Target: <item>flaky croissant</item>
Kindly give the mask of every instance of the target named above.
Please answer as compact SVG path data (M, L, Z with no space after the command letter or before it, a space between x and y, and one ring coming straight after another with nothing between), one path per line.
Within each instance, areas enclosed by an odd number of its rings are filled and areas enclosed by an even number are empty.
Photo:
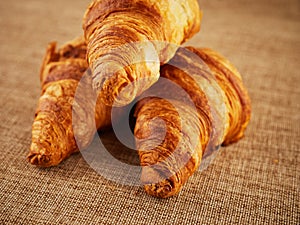
M110 105L122 106L129 103L158 80L160 65L165 63L175 54L177 47L198 32L200 28L201 14L197 0L121 0L94 0L90 5L84 16L83 23L83 28L88 45L87 52L87 57L93 73L93 85L96 90L100 91L100 97L105 104ZM121 90L131 83L134 83L133 87L121 93Z
M134 131L142 169L141 180L147 193L153 196L164 198L172 196L178 193L184 184L199 166L205 151L211 151L221 144L226 145L239 140L243 135L250 118L251 110L249 97L237 69L224 58L212 50L189 47L185 49L180 49L171 61L161 69L161 77L166 78L180 86L189 96L194 105L190 105L181 95L171 89L165 91L161 86L157 89L153 86L154 92L161 91L173 92L174 98L166 99L154 97L145 98L138 103L135 110L136 123Z
M73 153L79 151L79 147L84 148L88 146L94 135L95 129L90 129L94 124L98 128L104 128L110 125L110 117L111 108L101 103L101 101L93 102L92 97L92 93L87 91L82 96L78 95L76 101L77 113L72 115L72 105L74 102L75 93L81 78L88 67L86 60L86 44L84 38L79 38L64 45L60 49L56 50L56 43L50 43L47 49L41 68L40 76L42 91L35 114L35 118L32 127L32 141L28 157L29 163L43 167L47 167L56 165ZM82 124L79 122L72 127L72 118L77 117L77 121L83 120ZM93 110L95 110L94 118L87 119L87 115ZM74 135L74 129L77 129L77 136L76 141Z

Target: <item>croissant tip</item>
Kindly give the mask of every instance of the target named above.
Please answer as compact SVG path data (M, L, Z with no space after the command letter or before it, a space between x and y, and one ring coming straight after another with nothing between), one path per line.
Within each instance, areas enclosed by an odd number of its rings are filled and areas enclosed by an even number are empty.
M144 170L142 174L141 180L145 190L149 195L160 198L166 198L171 197L177 194L179 190L175 187L173 181L172 183L172 178L165 178L161 176L159 172L152 168L147 166L143 168Z
M173 196L173 194L171 194L172 187L168 186L170 185L165 185L161 186L160 184L148 184L143 186L146 192L147 193L152 196L159 198L167 198Z
M42 167L49 167L50 157L47 155L39 153L32 152L27 156L27 160L33 165L39 166Z

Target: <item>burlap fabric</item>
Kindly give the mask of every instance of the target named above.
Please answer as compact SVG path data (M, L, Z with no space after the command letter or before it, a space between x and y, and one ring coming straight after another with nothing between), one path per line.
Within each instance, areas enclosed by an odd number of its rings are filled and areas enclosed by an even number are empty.
M221 150L211 165L203 172L196 172L178 196L165 200L157 199L146 195L141 187L131 187L106 180L91 169L79 153L75 155L57 167L48 169L39 169L28 164L26 158L31 138L31 126L40 91L38 71L48 41L56 40L61 44L80 34L82 16L89 0L61 0L45 1L32 0L22 1L0 1L0 64L0 102L1 108L0 121L0 224L300 224L300 157L300 78L299 74L300 42L300 2L296 0L256 0L230 0L222 1L214 0L200 1L204 13L202 31L188 44L210 47L220 52L231 60L240 70L253 102L253 115L244 139L237 143ZM115 142L110 142L112 148Z

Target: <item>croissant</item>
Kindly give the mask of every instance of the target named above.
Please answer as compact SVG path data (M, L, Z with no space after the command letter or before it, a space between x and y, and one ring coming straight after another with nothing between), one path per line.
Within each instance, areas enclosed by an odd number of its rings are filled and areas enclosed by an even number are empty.
M110 105L121 106L126 105L156 82L159 78L159 73L160 65L165 63L172 58L176 51L178 46L198 32L200 28L201 14L197 0L130 0L94 0L88 8L84 16L83 23L83 28L88 46L87 49L87 56L93 75L93 86L95 90L99 91L100 98L105 104ZM129 83L135 84L128 88ZM121 91L126 88L127 87L126 91Z
M172 90L172 87L167 87L168 91L174 94L168 99L156 97L145 98L138 102L134 113L136 120L134 132L142 169L141 180L147 193L153 196L163 198L169 197L178 193L184 184L200 165L203 155L211 152L220 145L227 145L237 141L242 137L250 119L251 109L250 99L237 70L229 61L212 50L190 47L179 49L173 59L161 68L161 78L169 79L185 91L191 100L192 104L177 91ZM151 88L155 92L166 92L163 85L159 85L160 81Z
M78 84L88 67L86 60L86 44L84 38L80 37L64 45L60 49L56 50L56 43L53 42L49 44L41 67L40 78L42 89L35 115L35 118L32 127L32 141L29 154L28 159L31 164L43 167L48 167L57 165L73 153L79 151L79 148L84 148L88 146L92 139L96 129L90 129L95 122L97 128L104 128L110 125L110 117L111 108L102 104L99 100L95 103L92 99L92 94L87 91L83 94L77 96L76 102L74 102L75 94ZM72 127L72 119L77 116L77 121L83 120L82 124L79 122ZM94 110L94 118L87 119L87 115ZM72 103L77 103L73 106L77 108L76 113L72 113ZM76 141L74 135L74 129L77 129L77 136Z

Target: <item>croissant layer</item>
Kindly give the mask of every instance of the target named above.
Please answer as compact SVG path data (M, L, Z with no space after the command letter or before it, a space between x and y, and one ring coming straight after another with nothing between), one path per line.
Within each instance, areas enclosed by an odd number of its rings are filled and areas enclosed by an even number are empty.
M112 0L94 0L87 9L83 21L83 28L88 45L87 57L93 73L93 87L100 92L100 97L105 104L119 106L126 105L156 82L159 77L160 64L164 64L174 55L178 45L184 42L200 30L201 13L198 4L196 0L188 0L184 1L178 0L126 0L122 1ZM122 89L135 81L134 86L122 92ZM142 83L137 81L142 79Z
M211 49L204 49L189 47L185 49L180 49L171 61L161 69L161 79L166 78L180 87L188 94L190 98L186 98L178 91L158 85L160 89L153 86L155 93L168 91L174 94L167 100L150 97L142 100L138 103L135 112L136 120L135 133L137 146L139 153L142 170L141 180L147 193L156 197L165 198L177 194L191 175L197 170L204 154L210 155L220 144L227 145L240 139L243 135L250 118L251 110L250 100L237 69L227 60ZM194 107L189 104L190 99L193 103Z
M43 167L55 166L75 152L79 151L79 147L84 148L88 146L94 135L95 129L90 129L95 123L98 128L104 128L110 124L110 108L104 105L99 101L96 103L89 97L87 92L77 97L76 101L77 113L74 117L83 118L89 114L91 110L95 110L94 120L85 120L85 125L83 126L79 123L73 127L73 104L77 88L82 77L88 66L86 59L86 44L84 38L78 38L66 44L56 51L56 43L50 43L47 49L41 68L40 79L41 79L42 91L35 114L35 118L32 127L32 141L28 157L29 163ZM77 132L77 138L75 141L74 127L82 132Z

